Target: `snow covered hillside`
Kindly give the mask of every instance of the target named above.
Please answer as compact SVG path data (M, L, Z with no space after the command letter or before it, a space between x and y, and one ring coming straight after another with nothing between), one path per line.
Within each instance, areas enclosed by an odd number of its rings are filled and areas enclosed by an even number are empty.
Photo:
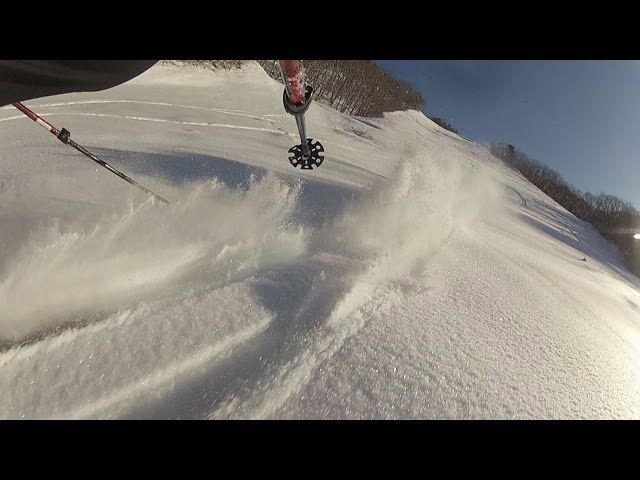
M443 130L418 112L395 112L382 119L354 119L315 103L306 114L308 135L325 145L325 163L313 171L294 170L287 161L287 149L299 142L294 119L282 108L282 88L254 62L237 71L216 72L159 65L125 85L101 92L64 95L24 102L56 126L68 128L72 138L172 203L161 205L49 135L12 107L0 108L0 418L640 418L640 293L637 280L624 270L611 244L489 154L485 148Z

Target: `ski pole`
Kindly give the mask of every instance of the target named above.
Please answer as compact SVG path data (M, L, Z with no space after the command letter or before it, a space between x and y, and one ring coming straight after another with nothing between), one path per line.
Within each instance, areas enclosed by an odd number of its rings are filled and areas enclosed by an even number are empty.
M77 143L70 139L70 132L64 128L60 131L20 102L15 102L13 106L51 133L64 143L71 146L88 157L92 160L132 185L159 200L165 204L170 204L167 200L153 192L99 158Z
M306 129L304 115L312 102L313 87L309 85L305 86L303 65L300 60L280 60L279 63L282 77L285 87L283 94L283 100L285 111L294 116L299 132L301 143L288 150L293 155L288 159L294 167L301 165L301 169L312 169L314 165L319 167L325 158L320 154L325 150L318 140L314 144L312 139L306 137Z

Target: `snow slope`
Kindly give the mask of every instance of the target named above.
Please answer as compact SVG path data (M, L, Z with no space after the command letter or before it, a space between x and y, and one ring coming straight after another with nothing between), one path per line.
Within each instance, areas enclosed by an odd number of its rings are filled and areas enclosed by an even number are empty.
M441 129L419 112L395 112L382 119L353 119L315 103L307 113L307 133L324 144L327 158L321 168L303 172L288 165L286 150L298 141L295 123L281 108L282 86L268 77L255 62L238 71L220 72L160 65L124 85L102 92L56 96L25 103L57 126L69 129L75 140L172 202L162 206L59 142L10 107L0 112L0 418L640 418L640 296L637 280L624 270L611 244L490 155L485 148Z

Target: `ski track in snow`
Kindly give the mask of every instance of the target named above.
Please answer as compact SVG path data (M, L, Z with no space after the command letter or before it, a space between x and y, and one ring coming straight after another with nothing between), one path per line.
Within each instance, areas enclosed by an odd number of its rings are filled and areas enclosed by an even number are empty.
M224 406L211 414L209 418L267 418L273 416L287 399L304 388L314 370L333 356L349 338L357 334L364 326L372 313L390 312L398 303L397 284L412 286L427 260L438 252L449 239L455 230L464 226L478 213L478 209L468 208L479 192L480 178L470 178L438 162L422 163L423 157L405 158L390 184L383 187L373 198L367 196L366 205L358 205L335 225L336 232L329 235L344 235L357 246L360 253L368 252L367 263L351 272L352 279L344 287L327 313L327 319L309 335L309 346L297 352L280 368L261 378L263 385L259 395L252 389L245 400L235 394ZM461 183L466 184L468 189L461 195ZM326 288L320 288L321 295L326 295ZM319 310L314 308L309 314L315 314ZM438 209L432 208L432 202L438 205ZM337 275L333 275L331 281L335 283ZM338 245L334 245L332 250L338 250ZM303 319L297 318L295 324Z
M192 155L152 157L139 164L120 159L124 171L136 168L135 179L173 200L164 208L66 154L49 138L30 140L17 116L2 116L3 127L22 136L5 145L7 158L18 157L0 177L0 219L7 227L0 239L0 418L611 418L640 417L640 333L638 284L622 269L610 245L519 176L492 158L485 148L443 130L417 112L393 113L382 119L351 119L319 105L309 109L307 125L324 144L328 161L313 172L286 170L287 137L296 137L294 119L281 113L280 87L252 63L238 74L251 100L234 99L228 73L186 72L160 67L98 97L68 95L31 105L71 122L79 143L92 132L105 131L136 152L163 151L162 146L187 143ZM177 86L186 79L204 85L212 77L227 108L191 106L211 90L185 91ZM212 174L184 182L179 180L201 162ZM187 126L229 130L230 138L181 129ZM198 157L214 147L226 157ZM227 115L237 116L237 125L216 121ZM156 123L158 132L128 126ZM590 257L588 262L575 264L579 255ZM90 142L104 145L98 132ZM175 96L178 103L154 101Z
M183 125L203 126L217 128L224 128L245 130L266 132L296 137L293 133L284 132L280 130L266 128L262 128L230 124L225 124L205 122L174 121L165 119L141 117L126 115L103 114L97 113L69 112L52 112L47 114L48 117L58 115L62 115L67 116L74 115L94 117L106 117L149 122L168 123ZM0 122L27 118L23 115L0 119Z
M265 132L288 136L294 138L298 138L297 132L288 132L278 129L246 126L234 124L228 124L205 122L199 122L177 121L165 119L125 115L106 114L87 112L79 112L66 111L62 112L47 112L46 116L62 115L67 116L74 115L94 117L106 117L148 122L169 123L173 124L235 129ZM52 107L100 104L130 104L151 105L192 109L241 116L257 120L265 120L273 123L272 116L258 116L239 111L183 105L160 102L137 101L127 100L95 100L93 101L86 101L64 102L34 105L30 107ZM333 145L341 149L359 153L364 153L372 157L388 159L388 155L365 151L354 147L334 142ZM0 118L0 122L27 119L23 114L9 117ZM321 124L316 126L330 127ZM322 141L322 137L316 137Z
M204 107L189 105L177 104L162 102L157 102L133 100L100 100L91 100L49 103L43 103L30 105L31 108L64 107L68 106L83 105L116 104L152 105L169 107L174 108L181 108L208 111L240 116L260 120L266 120L267 116L259 116L250 114L246 112L235 110L222 109L211 107ZM9 109L13 107L3 107Z

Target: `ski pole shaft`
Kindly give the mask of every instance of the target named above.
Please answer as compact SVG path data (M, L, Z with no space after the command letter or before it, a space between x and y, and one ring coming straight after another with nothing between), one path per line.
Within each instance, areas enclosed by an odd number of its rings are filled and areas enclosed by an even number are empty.
M62 142L74 148L95 162L132 185L165 204L170 204L167 200L153 192L99 158L82 146L70 139L70 132L65 129L59 130L18 101L12 105L17 109L54 135Z
M295 117L296 123L299 131L299 135L301 140L301 143L305 157L309 155L309 149L307 144L306 129L305 123L304 114L296 114Z
M279 60L279 64L283 82L285 86L283 94L283 103L285 111L295 117L301 143L289 149L290 156L289 161L294 167L301 166L301 169L313 169L313 166L320 166L324 159L321 153L325 151L319 141L313 143L313 139L307 138L305 119L304 115L311 103L313 96L313 86L305 84L304 69L301 60Z

